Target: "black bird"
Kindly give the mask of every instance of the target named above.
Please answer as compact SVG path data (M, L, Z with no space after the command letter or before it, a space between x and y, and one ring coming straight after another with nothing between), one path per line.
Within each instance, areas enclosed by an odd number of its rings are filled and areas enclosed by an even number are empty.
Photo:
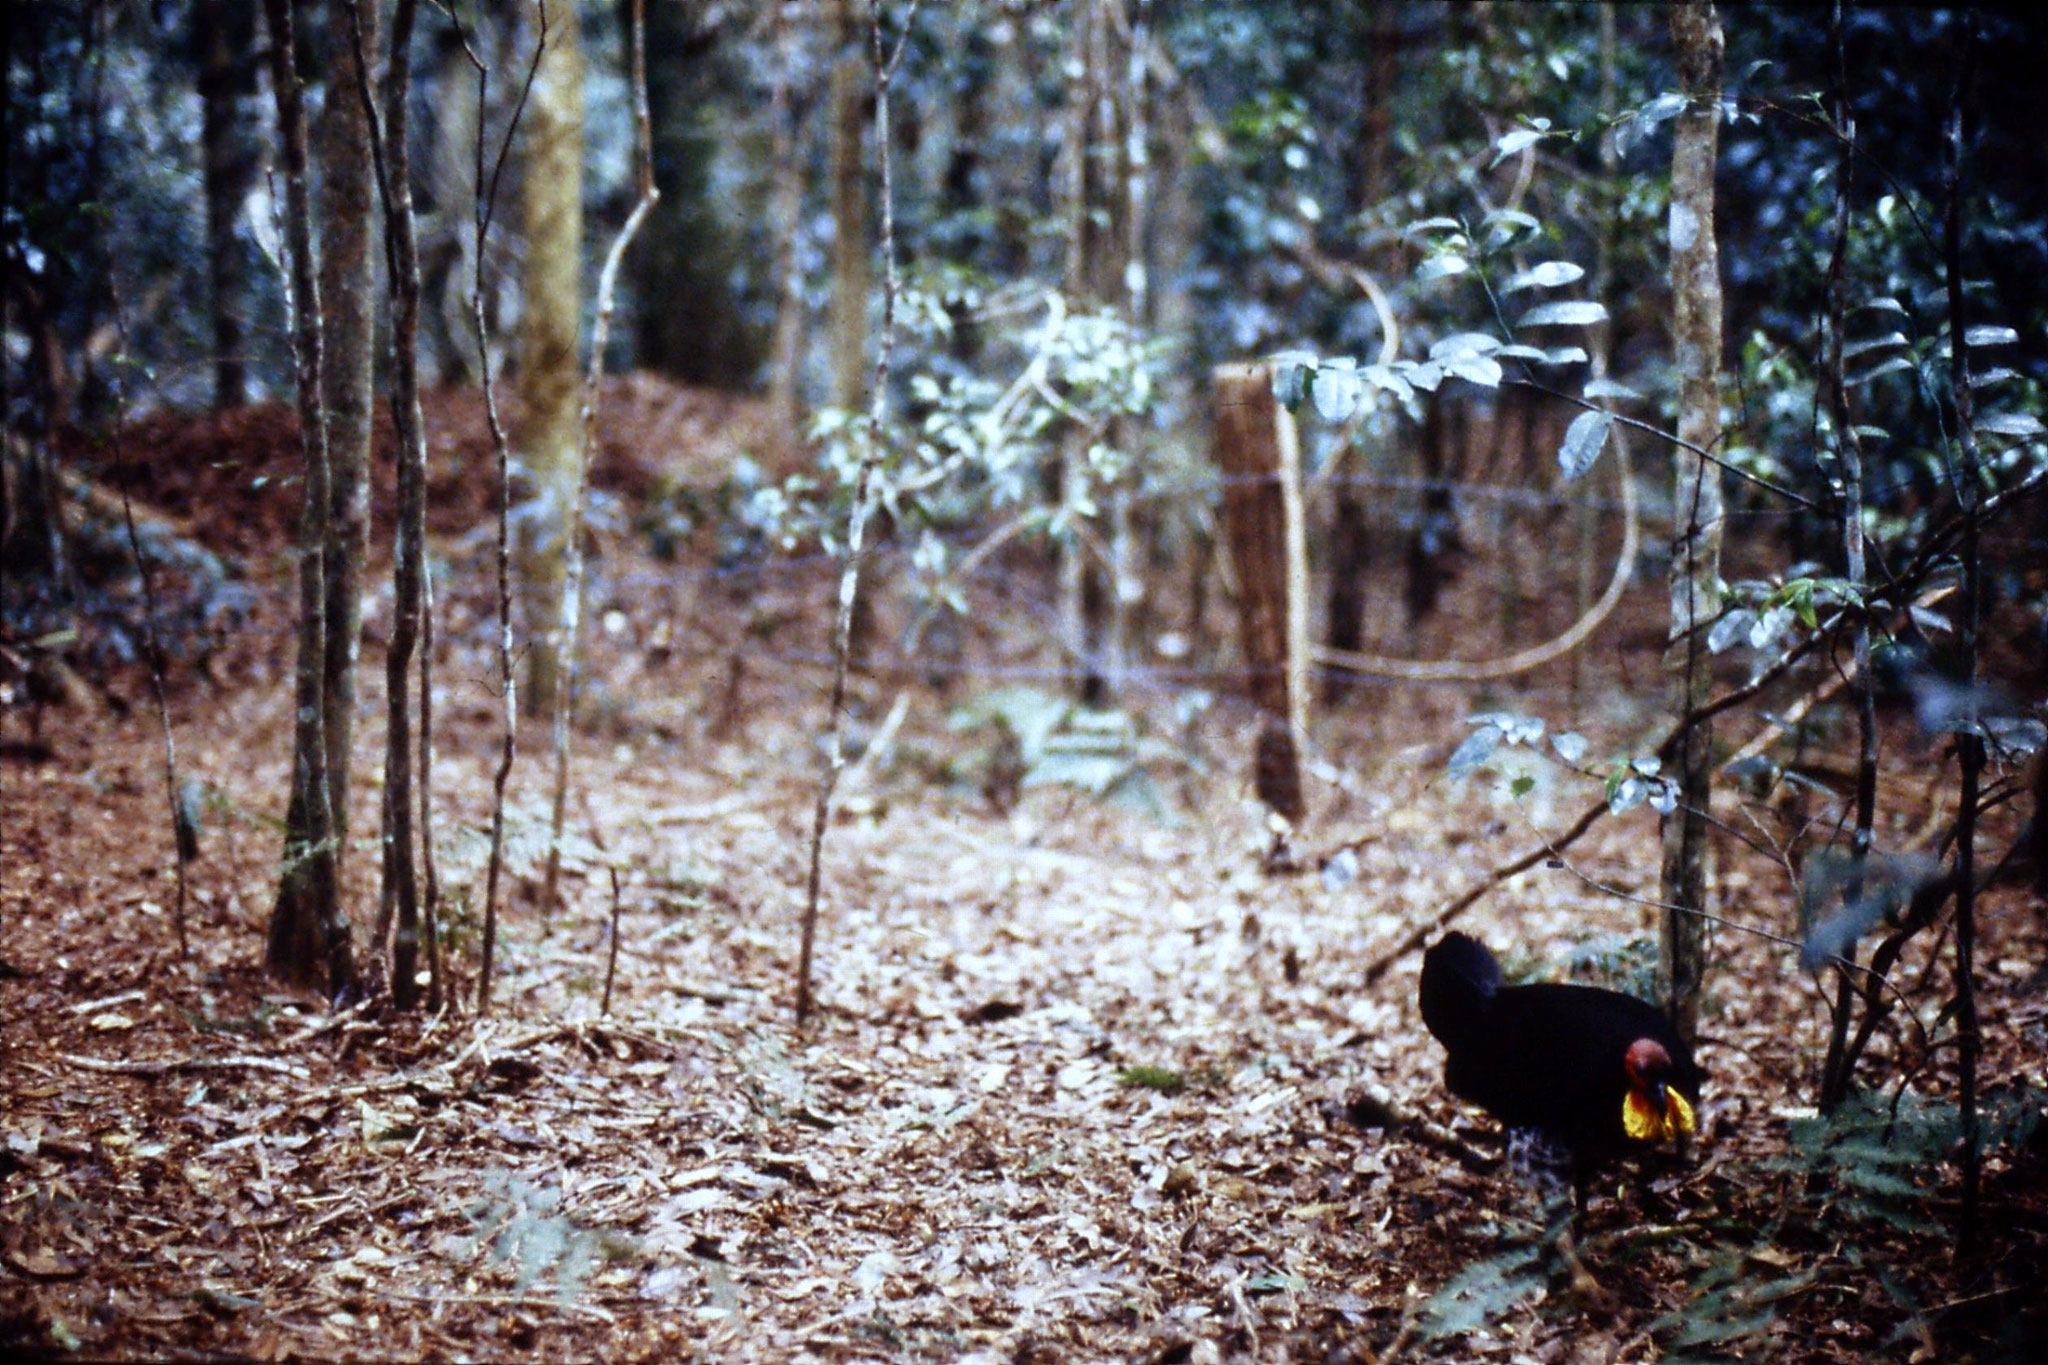
M1662 1013L1644 1001L1615 991L1572 984L1505 985L1497 960L1481 942L1454 931L1427 951L1421 975L1420 1004L1426 1027L1447 1048L1446 1083L1451 1092L1486 1109L1518 1136L1569 1160L1574 1190L1583 1208L1586 1177L1605 1159L1693 1133L1702 1077L1691 1050Z

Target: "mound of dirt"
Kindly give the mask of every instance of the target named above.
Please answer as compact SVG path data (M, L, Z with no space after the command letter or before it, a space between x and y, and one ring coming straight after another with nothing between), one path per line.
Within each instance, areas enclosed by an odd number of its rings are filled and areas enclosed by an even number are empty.
M113 488L125 482L137 504L158 514L207 549L241 559L274 551L296 538L303 452L294 407L273 401L216 413L159 412L121 428L92 432L69 429L56 442L61 461ZM789 462L778 458L766 407L758 399L683 386L651 372L635 372L604 383L592 484L636 502L674 486L714 487L742 453L772 468ZM495 453L481 390L451 385L421 395L429 462L428 529L435 536L460 535L488 521L496 507ZM373 435L372 542L387 545L396 513L396 437L388 408L379 406ZM508 387L499 394L501 419L516 441L520 405Z

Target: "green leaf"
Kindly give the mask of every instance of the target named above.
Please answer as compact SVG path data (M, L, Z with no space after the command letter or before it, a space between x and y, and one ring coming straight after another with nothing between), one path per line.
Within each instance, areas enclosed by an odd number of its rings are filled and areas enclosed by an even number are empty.
M1330 422L1344 422L1356 411L1364 391L1364 380L1354 369L1322 368L1317 370L1309 386L1310 397L1319 416Z
M1418 283L1464 274L1470 270L1469 262L1455 254L1445 253L1428 258L1418 266L1412 277Z
M1275 357L1272 362L1271 379L1275 400L1282 406L1289 409L1297 409L1306 395L1311 375L1316 371L1314 365L1289 357Z
M1556 287L1575 282L1586 274L1584 269L1575 263L1564 261L1548 261L1539 264L1512 277L1502 288L1502 293L1515 292L1523 289Z
M1430 360L1441 360L1464 355L1491 355L1501 350L1501 343L1495 338L1487 334L1474 332L1460 332L1441 338L1431 346L1428 354Z
M1533 233L1541 230L1541 221L1524 210L1509 208L1500 208L1489 211L1482 221L1489 230L1507 229L1506 236L1517 232Z
M1582 396L1588 400L1609 399L1628 401L1643 401L1643 395L1628 386L1607 378L1602 378L1589 381L1582 390Z
M1845 360L1879 349L1905 346L1909 344L1908 340L1902 333L1896 331L1882 336L1865 339L1845 344L1841 353Z
M1757 622L1757 613L1747 608L1735 608L1726 612L1710 626L1707 638L1707 646L1711 654L1718 654L1748 635Z
M1498 746L1502 738L1502 731L1494 725L1488 724L1475 729L1459 746L1448 761L1447 768L1448 775L1454 778L1462 778L1482 768Z
M1570 425L1558 454L1559 465L1566 479L1576 480L1590 470L1604 448L1613 420L1611 414L1601 410L1591 410L1580 413Z
M1367 381L1383 391L1391 393L1403 403L1413 401L1414 387L1398 368L1376 364L1366 367L1362 372ZM1396 364L1412 368L1412 362L1398 362Z
M1498 141L1495 155L1489 165L1489 169L1506 159L1528 149L1548 134L1540 130L1523 128L1512 130L1502 136Z
M1308 1281L1300 1275L1277 1272L1252 1277L1245 1281L1244 1289L1249 1293L1275 1292L1281 1290L1299 1291L1308 1288Z
M1668 91L1646 104L1640 111L1639 115L1646 124L1652 125L1670 119L1685 109L1688 103L1686 95Z
M1915 369L1915 362L1908 357L1892 356L1867 369L1851 374L1845 378L1845 384L1850 387L1860 386L1884 375L1901 371L1909 371Z
M1432 217L1409 224L1402 230L1404 235L1418 235L1429 232L1444 231L1453 231L1462 232L1464 225L1460 220L1448 217Z
M1544 1279L1538 1264L1540 1248L1533 1246L1519 1246L1471 1266L1450 1279L1421 1309L1417 1319L1422 1335L1432 1339L1459 1335L1481 1328L1501 1318L1518 1304L1541 1291Z
M1498 361L1489 356L1461 355L1449 358L1442 362L1446 373L1483 387L1497 388L1505 375Z
M2030 439L2048 433L2048 429L2033 415L2021 413L2000 413L1987 416L1978 420L1976 427L1981 432L2023 439Z
M1965 333L1966 345L1973 348L1998 346L2015 344L2020 339L2015 329L2003 325L1980 324L1968 328Z
M1761 1311L1744 1317L1712 1317L1687 1319L1669 1344L1676 1349L1696 1345L1724 1343L1753 1335L1768 1328L1776 1318L1775 1308L1766 1307Z
M1540 305L1523 314L1515 326L1519 328L1560 325L1591 325L1605 320L1609 316L1605 306L1593 301L1558 301Z

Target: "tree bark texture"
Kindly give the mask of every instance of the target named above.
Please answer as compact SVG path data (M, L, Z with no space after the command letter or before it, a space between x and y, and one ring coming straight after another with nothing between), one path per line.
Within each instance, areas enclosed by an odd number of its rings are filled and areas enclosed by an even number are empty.
M383 866L392 884L397 926L392 948L392 1000L400 1009L411 1008L417 1001L416 970L419 945L420 899L415 848L425 840L415 835L415 779L424 793L430 747L425 711L430 675L425 657L419 657L422 671L419 770L413 767L413 718L408 685L425 622L427 597L424 565L426 449L419 397L418 343L421 287L417 238L410 185L409 132L410 54L417 0L398 0L394 11L390 58L383 90L383 147L387 261L393 305L392 409L398 442L398 521L395 538L393 627L386 658L387 724L386 773L390 847ZM427 826L426 804L421 799L419 829Z
M1675 124L1669 229L1679 438L1693 447L1713 451L1721 439L1719 370L1722 351L1722 298L1715 233L1714 191L1724 46L1718 14L1710 2L1674 6L1670 20L1682 90L1690 102ZM1660 987L1674 1025L1687 1040L1696 1036L1707 945L1706 901L1712 761L1712 724L1701 719L1684 726L1673 747L1680 800L1664 821L1660 898L1665 906L1660 943ZM1674 543L1669 583L1671 606L1669 665L1673 711L1682 722L1710 699L1712 680L1703 632L1719 610L1719 562L1724 516L1719 467L1682 447L1675 452Z
M854 0L835 0L836 52L830 80L831 124L831 188L834 235L832 258L833 291L830 324L832 344L832 406L850 413L860 410L866 392L869 332L868 313L872 279L868 237L868 202L862 147L869 90L864 28Z
M1957 423L1950 478L1959 498L1962 527L1963 594L1960 647L1964 688L1978 686L1985 595L1981 536L1984 506L1971 377L1971 348L1963 256L1966 152L1965 107L1971 91L1977 35L1975 15L1967 11L1953 21L1960 28L1956 82L1944 126L1945 151L1943 248L1951 355L1949 400ZM1979 1109L1979 1070L1982 1048L1974 964L1977 945L1977 897L1975 847L1982 782L1988 757L1981 726L1971 726L1955 735L1960 784L1955 832L1954 1017L1962 1177L1958 1255L1973 1258L1978 1250L1983 1159Z
M373 224L371 142L347 0L329 0L328 32L335 37L330 85L319 125L322 313L321 398L329 473L326 544L323 724L338 879L345 863L351 804L351 759L361 618L361 566L367 550L369 471L372 425L372 356L376 311L370 237ZM376 51L376 4L366 0L360 5L366 50Z
M349 925L339 899L324 736L326 631L325 520L330 507L326 431L320 396L323 339L317 265L313 254L308 142L301 87L293 61L293 18L290 0L265 0L271 34L272 76L283 155L298 414L305 455L300 536L300 620L295 681L296 707L292 793L286 819L284 869L269 928L266 963L273 975L294 984L311 985L324 961L331 998L353 991L355 975Z
M802 440L802 377L806 314L803 279L797 265L806 177L800 108L810 101L800 100L794 87L800 52L800 35L783 6L775 10L774 49L776 68L772 105L774 167L768 222L775 249L776 308L769 367L768 402L779 440L792 452Z
M564 584L568 509L573 498L580 441L580 376L577 361L581 310L583 105L583 67L573 0L544 0L547 23L545 50L526 113L526 151L522 203L527 248L517 381L522 415L516 444L531 482L536 507L521 525L520 567L530 652L529 703L536 714L550 714L557 703L557 684L566 643L559 635L560 595Z
M1850 195L1854 180L1855 123L1849 102L1842 3L1838 0L1831 13L1831 43L1834 49L1836 87L1832 99L1834 124L1840 140L1837 153L1824 366L1837 464L1841 482L1839 518L1845 579L1858 594L1864 592L1867 570L1863 529L1864 481L1860 444L1845 380L1845 336L1848 314L1848 270ZM1850 684L1857 706L1859 744L1851 852L1859 871L1844 887L1845 899L1861 895L1861 868L1872 853L1878 760L1878 737L1869 617L1861 614L1853 623L1854 673ZM1835 1004L1822 1071L1820 1105L1824 1113L1832 1110L1847 1094L1851 1073L1846 1044L1856 991L1852 967L1857 949L1853 943L1845 947L1849 962L1837 966Z
M712 112L719 84L717 43L736 26L733 17L742 7L710 6L695 0L658 0L646 16L650 46L659 57L648 73L656 174L665 191L636 248L633 278L640 300L635 328L637 362L687 382L730 389L751 388L761 357L762 338L742 312L729 284L737 270L768 264L742 258L760 241L758 224L743 224L744 241L738 240L729 208L722 203L713 179L722 142L731 135ZM776 24L786 23L781 11L815 7L776 5ZM779 273L761 283L778 287L790 277ZM629 5L607 6L625 18Z
M1225 479L1224 510L1228 538L1239 587L1242 643L1252 699L1262 716L1255 758L1255 780L1259 798L1288 820L1299 822L1306 808L1300 769L1300 749L1306 734L1306 552L1299 481L1298 444L1291 414L1275 400L1268 369L1259 364L1220 367L1214 377L1217 454Z
M253 9L231 0L201 0L192 13L200 66L198 85L202 110L202 166L208 250L209 301L213 331L215 408L237 407L247 402L247 360L243 311L247 289L247 255L236 232L242 204L254 182L258 162L251 135L254 113L256 35Z
M1339 476L1334 496L1325 638L1333 649L1355 653L1363 650L1372 560L1373 523L1362 486ZM1358 212L1362 215L1380 213L1391 189L1393 100L1395 90L1397 41L1390 23L1367 28L1363 91L1364 125L1360 148ZM1334 706L1347 695L1357 675L1344 668L1333 668L1324 681L1325 700ZM1364 448L1361 441L1336 457L1355 470L1363 464ZM1368 266L1376 271L1385 267L1386 251L1375 251Z
M1079 308L1112 310L1131 318L1133 190L1138 179L1130 138L1132 120L1117 54L1118 35L1129 31L1118 0L1078 0L1071 36L1065 157L1068 187L1066 289ZM1059 601L1063 633L1071 656L1080 661L1079 694L1090 705L1106 701L1123 669L1126 645L1115 539L1129 530L1106 524L1092 535L1101 552L1091 553L1078 507L1095 493L1087 474L1089 446L1099 439L1113 446L1133 435L1127 425L1113 419L1101 430L1070 424L1059 451L1061 501L1074 532L1060 542ZM1115 489L1109 489L1103 503L1116 501Z

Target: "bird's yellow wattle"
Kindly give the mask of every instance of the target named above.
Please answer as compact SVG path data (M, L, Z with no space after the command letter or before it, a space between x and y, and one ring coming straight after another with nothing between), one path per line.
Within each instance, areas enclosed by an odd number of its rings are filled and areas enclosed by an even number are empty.
M1666 1092L1668 1105L1662 1110L1639 1092L1631 1090L1625 1098L1623 1110L1623 1127L1627 1136L1634 1140L1657 1141L1672 1139L1695 1131L1696 1121L1692 1108L1688 1101L1674 1090Z

